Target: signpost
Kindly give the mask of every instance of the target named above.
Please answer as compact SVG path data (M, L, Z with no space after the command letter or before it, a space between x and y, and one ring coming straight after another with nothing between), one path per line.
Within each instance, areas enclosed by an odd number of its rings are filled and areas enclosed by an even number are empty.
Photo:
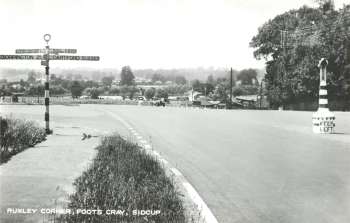
M70 60L81 61L79 60L86 61L99 61L99 56L79 56L63 55L59 55L60 53L67 54L73 54L77 53L77 49L58 49L50 48L48 44L51 39L51 35L45 33L44 38L46 45L44 49L18 49L14 52L19 55L0 55L0 60L41 60L41 65L46 67L45 68L46 79L45 84L45 125L47 134L51 134L52 132L49 127L49 78L49 60ZM39 55L21 55L22 54L41 54Z

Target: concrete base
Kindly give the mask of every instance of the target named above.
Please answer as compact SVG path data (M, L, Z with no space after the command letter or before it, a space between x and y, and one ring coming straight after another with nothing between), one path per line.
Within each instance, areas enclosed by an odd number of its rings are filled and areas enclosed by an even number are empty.
M319 108L317 112L313 114L312 118L313 126L313 132L319 134L330 134L334 132L335 126L335 115L331 112L330 112L328 108Z

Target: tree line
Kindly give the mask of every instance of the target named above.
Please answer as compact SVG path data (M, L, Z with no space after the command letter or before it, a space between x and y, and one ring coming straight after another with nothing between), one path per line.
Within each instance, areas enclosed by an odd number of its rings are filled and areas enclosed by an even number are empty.
M108 75L101 78L100 81L90 80L82 80L82 75L75 76L75 80L71 75L66 76L50 74L50 96L67 95L71 95L74 99L83 95L88 96L93 99L97 99L102 95L117 95L126 98L132 99L138 96L143 96L148 100L155 98L162 98L166 99L170 96L183 96L191 90L199 92L212 99L227 103L230 91L229 71L225 71L225 76L221 75L219 77L214 74L208 75L205 81L199 79L187 80L185 76L179 73L174 76L167 76L157 72L150 75L151 79L149 84L153 85L159 82L162 84L151 87L144 88L136 83L134 73L129 66L125 66L121 69L119 82L116 82L116 75ZM253 94L258 93L258 74L256 70L252 69L245 69L240 71L233 70L234 79L233 82L233 92L234 96ZM18 82L20 89L13 89L10 82L8 84L9 88L4 89L4 84L0 90L0 95L9 95L13 92L21 92L29 96L44 96L44 85L38 80L41 74L33 71L29 71L26 82L22 79ZM171 85L163 85L168 81L172 81Z

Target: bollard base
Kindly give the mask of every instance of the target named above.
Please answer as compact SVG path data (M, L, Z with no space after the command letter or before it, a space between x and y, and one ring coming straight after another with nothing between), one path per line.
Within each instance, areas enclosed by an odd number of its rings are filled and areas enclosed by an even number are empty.
M329 134L334 133L335 125L335 115L331 112L330 112L328 108L319 108L317 112L314 113L312 117L313 127L313 132L317 134Z

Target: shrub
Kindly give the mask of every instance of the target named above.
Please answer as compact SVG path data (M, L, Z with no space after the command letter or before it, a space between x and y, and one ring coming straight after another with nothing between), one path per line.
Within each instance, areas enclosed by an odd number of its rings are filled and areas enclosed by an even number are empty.
M12 119L6 118L1 120L0 143L1 149L0 153L1 153L0 163L6 162L12 156L30 147L32 147L36 144L45 140L46 136L45 130L37 125L38 124L32 121L28 121L17 119Z

